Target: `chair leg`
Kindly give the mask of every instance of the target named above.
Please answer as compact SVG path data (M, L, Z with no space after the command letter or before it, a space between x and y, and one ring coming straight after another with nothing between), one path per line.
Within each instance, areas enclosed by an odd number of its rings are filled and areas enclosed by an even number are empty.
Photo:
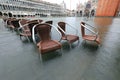
M62 39L60 39L59 41L60 43Z
M102 47L102 44L98 44L98 47Z
M21 34L20 33L18 29L16 29L16 30L17 35Z
M42 57L41 52L38 54L40 62L42 63Z
M29 43L30 41L30 40L28 36L26 36L26 37L28 41Z
M85 44L86 46L86 40L84 40Z
M80 42L78 39L78 46Z
M20 35L20 40L22 40L22 37L21 39L22 35Z
M71 43L69 43L70 49L72 49L72 47Z
M13 33L15 31L13 27L12 30Z
M60 52L61 52L60 56L64 55L63 54L63 51L61 47Z
M79 48L80 43L79 39L78 42L77 47Z

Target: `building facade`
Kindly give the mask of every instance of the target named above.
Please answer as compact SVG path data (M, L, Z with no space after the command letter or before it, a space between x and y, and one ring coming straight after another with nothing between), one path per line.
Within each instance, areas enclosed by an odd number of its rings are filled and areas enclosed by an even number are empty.
M78 17L83 15L84 7L85 6L81 3L78 3L76 9L77 13L76 11Z
M0 0L0 12L7 15L8 13L8 15L10 14L15 17L18 16L18 17L21 16L63 16L67 15L65 14L63 9L60 5L47 2L41 0L37 1L39 0Z
M60 4L62 9L61 9L64 14L67 15L67 13L66 4L63 0L61 4Z

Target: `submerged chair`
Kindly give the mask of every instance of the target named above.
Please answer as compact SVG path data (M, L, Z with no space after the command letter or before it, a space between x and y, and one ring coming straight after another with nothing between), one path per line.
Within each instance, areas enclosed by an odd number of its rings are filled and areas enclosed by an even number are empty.
M33 27L38 24L39 24L44 20L35 20L37 21L33 20L35 21L29 21L28 24L31 34L33 34L32 32ZM35 34L35 38L37 38L37 42L41 39L39 38L36 30L35 29L35 33L33 33Z
M21 19L19 22L20 27L24 27L22 26L26 25L27 21L28 22L30 21L27 19Z
M40 41L40 38L36 32L36 30L32 31L32 33L34 33L33 35L35 36L33 40L33 36L32 36L33 41L35 44L38 43ZM46 23L52 25L53 21L45 21L45 22L42 21L40 23ZM52 29L52 26L50 26L50 29ZM33 29L32 27L31 29ZM52 33L50 32L50 34ZM34 27L34 26L33 26ZM51 31L51 30L50 30Z
M13 26L15 31L18 31L19 26L20 27L19 23L20 19L15 19L11 21L11 22Z
M11 21L16 20L16 18L9 18L6 20L6 24L7 26L6 27L13 31L14 31L15 27L13 25Z
M40 39L41 39L39 43L37 43L37 46L39 49L40 54L39 55L40 60L42 61L42 55L48 52L53 51L60 49L61 51L62 47L61 43L55 40L52 40L50 36L51 29L49 29L53 26L47 23L40 23L42 24L38 24L34 26L32 32L33 30L33 39L35 36L34 37L34 32L36 29L38 36L39 34ZM62 51L61 52L62 54Z
M4 18L3 16L3 21L6 28L8 28L8 26L7 21L11 19L9 18Z
M27 21L27 24L30 30L30 31L32 35L32 29L34 26L35 25L40 23L44 20L38 19L37 20L33 20Z
M33 26L42 22L44 20L30 20L32 21L24 19L23 19L19 21L20 26L19 30L20 34L20 40L22 36L26 37L29 42L30 42L30 38L32 37L32 30ZM22 28L22 32L20 31Z
M82 37L84 40L93 41L96 42L97 44L100 44L100 39L99 39L98 31L97 32L93 31L91 28L95 29L96 28L84 22L81 22L80 26L81 25L81 33L82 33ZM85 33L86 30L90 31L91 33L93 33L93 34L87 34ZM90 26L88 27L88 26ZM90 28L89 27L90 27Z
M20 39L22 39L22 37L26 37L29 42L30 42L30 39L29 39L32 35L29 28L28 23L26 23L30 20L24 19L23 19L19 21L19 24L20 26L18 30L19 31Z
M67 23L63 22L58 22L58 30L61 32L62 36L60 41L63 40L67 40L70 46L71 49L71 44L76 41L78 41L79 44L79 36L77 36L77 33L78 32L76 28L72 26ZM74 30L76 31L76 34L67 34L66 30L66 26L69 27L70 27Z

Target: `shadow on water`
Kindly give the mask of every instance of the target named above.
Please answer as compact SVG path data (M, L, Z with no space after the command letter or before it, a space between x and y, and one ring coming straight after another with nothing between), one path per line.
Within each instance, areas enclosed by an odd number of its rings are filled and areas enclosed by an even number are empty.
M42 56L43 61L47 62L46 61L54 60L54 58L57 58L61 56L61 52L58 50L59 51L55 51L49 52L47 53L42 55Z
M62 42L62 47L64 51L69 51L70 49L69 43L65 42Z
M79 42L75 42L71 44L71 49L70 46L68 42L62 42L62 46L63 52L67 53L72 49L76 48L76 47L80 45L76 43L78 43Z
M94 21L97 26L102 26L103 27L111 25L113 20L113 17L95 17Z
M82 40L84 41L81 43L83 49L86 49L90 51L96 51L99 47L99 45L98 44L94 42Z

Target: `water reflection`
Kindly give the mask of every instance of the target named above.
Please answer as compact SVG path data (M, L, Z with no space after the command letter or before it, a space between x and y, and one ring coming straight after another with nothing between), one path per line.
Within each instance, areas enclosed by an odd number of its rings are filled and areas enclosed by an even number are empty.
M113 18L111 17L96 17L94 20L94 21L96 25L105 27L111 25L112 23Z
M106 35L106 33L109 31L110 27L111 23L112 25L113 19L114 18L108 17L97 17L94 19L95 25L97 28L99 32L100 40L102 44L103 42L103 40Z

